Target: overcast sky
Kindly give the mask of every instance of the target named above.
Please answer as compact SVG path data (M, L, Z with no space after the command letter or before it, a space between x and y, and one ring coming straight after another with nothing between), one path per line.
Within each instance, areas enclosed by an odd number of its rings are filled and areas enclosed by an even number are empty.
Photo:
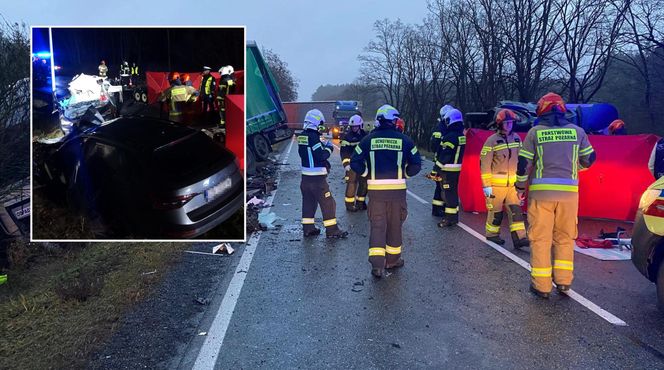
M275 51L288 63L292 72L300 81L299 100L308 100L319 85L352 82L360 72L357 56L373 37L372 29L374 21L387 18L399 18L408 23L419 23L427 13L426 0L401 1L397 0L346 0L326 1L304 0L247 0L241 1L207 0L190 2L180 1L133 0L129 1L116 0L102 1L76 0L29 0L25 1L2 1L0 12L8 22L25 22L29 25L156 25L247 25L247 38ZM206 40L196 47L214 47L214 40ZM202 4L196 8L192 3Z

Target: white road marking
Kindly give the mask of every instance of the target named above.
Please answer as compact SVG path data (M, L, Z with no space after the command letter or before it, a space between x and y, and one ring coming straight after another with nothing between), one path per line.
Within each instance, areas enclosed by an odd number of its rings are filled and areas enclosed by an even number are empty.
M569 297L610 323L619 326L627 326L627 323L594 303L573 290L570 290L567 294ZM460 222L459 221L458 226L479 240L483 242L510 259L525 269L530 271L531 267L529 263L497 244L486 240L485 236L476 231L470 227ZM430 203L409 190L406 190L408 194L421 203L425 205L430 205Z
M193 369L210 369L214 368L235 308L251 263L262 233L261 231L256 231L251 236L245 245L245 250L242 256L220 305L219 309L210 327L207 331L207 335L195 362ZM289 147L283 154L282 164L286 164L288 160L294 141L292 138ZM277 191L276 189L266 200L266 204L272 204ZM271 206L262 210L262 213L269 213ZM277 177L277 184L282 173L278 172Z
M216 256L227 257L228 255L212 253L208 252L203 252L187 250L188 251L184 251L184 253L194 254L207 255Z

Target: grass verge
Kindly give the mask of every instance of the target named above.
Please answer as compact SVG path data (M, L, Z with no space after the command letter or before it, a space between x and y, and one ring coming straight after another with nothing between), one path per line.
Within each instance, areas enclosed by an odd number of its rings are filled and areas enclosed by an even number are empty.
M149 296L170 266L178 260L188 245L181 243L111 243L82 244L65 244L61 247L37 245L12 245L9 251L10 257L14 262L7 283L0 287L0 369L55 368L83 368L87 357L105 342L117 327L122 316L131 306Z

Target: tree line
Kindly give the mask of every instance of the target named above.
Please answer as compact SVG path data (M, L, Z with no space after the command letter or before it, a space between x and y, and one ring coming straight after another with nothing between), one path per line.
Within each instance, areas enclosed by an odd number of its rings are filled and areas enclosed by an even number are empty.
M360 75L356 82L345 87L342 98L362 100L367 114L382 102L387 102L399 108L407 123L407 132L421 145L426 145L441 106L449 102L465 112L489 110L502 100L533 102L548 91L558 92L570 103L605 101L617 106L631 133L646 132L664 133L658 122L664 99L664 0L429 0L427 16L418 24L406 24L399 20L388 19L376 21L374 25L375 34L358 58L361 64ZM318 91L333 91L324 87Z

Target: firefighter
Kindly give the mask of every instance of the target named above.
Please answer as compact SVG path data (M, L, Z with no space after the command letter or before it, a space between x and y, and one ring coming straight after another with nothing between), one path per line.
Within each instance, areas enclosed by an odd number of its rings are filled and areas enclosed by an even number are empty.
M191 77L188 73L184 73L181 77L182 79L182 83L186 86L193 86L193 82L191 81Z
M455 226L458 222L459 201L458 194L458 185L466 141L464 134L463 117L462 113L456 109L452 109L445 114L444 121L448 124L445 128L445 133L442 137L436 155L434 170L440 179L437 183L441 188L441 196L444 206L443 220L437 226L442 227Z
M552 277L560 293L568 292L573 279L574 240L577 236L578 192L578 170L592 166L595 160L595 153L584 130L568 121L565 117L566 108L561 96L549 92L538 101L536 112L540 123L529 130L519 154L516 188L521 199L528 188L528 234L531 250L531 281L530 290L539 297L548 298L552 289ZM553 265L552 262L552 244L553 246Z
M529 245L526 234L521 203L515 187L517 166L519 149L522 145L521 140L517 134L512 131L514 123L517 119L517 115L509 109L503 109L498 112L495 121L498 131L488 138L482 148L480 155L481 176L483 189L487 202L488 213L485 228L486 239L500 245L506 242L500 238L500 227L505 213L507 213L514 248L518 249Z
M99 76L102 77L107 77L108 69L104 60L101 60L99 67L98 65Z
M214 77L210 74L211 68L207 66L203 66L202 78L200 88L200 95L202 98L202 110L205 117L209 120L214 113L214 94L216 86L216 81Z
M220 75L219 88L217 99L219 107L219 113L220 117L219 126L223 128L225 125L225 114L226 108L225 99L227 95L234 93L236 84L236 80L234 76L234 70L232 66L228 65L221 68L219 70Z
M362 128L364 123L362 119L359 115L353 115L349 120L348 124L349 128L341 141L340 153L345 171L346 188L345 197L345 203L347 211L352 212L367 209L366 201L367 187L366 177L360 176L350 168L350 162L355 148L366 134Z
M130 76L130 69L129 65L127 61L125 61L121 64L120 68L120 72L121 84L124 86L128 85Z
M314 236L320 234L320 230L315 227L314 217L317 209L320 204L327 238L347 238L348 232L342 230L338 227L335 215L336 205L331 193L326 179L329 169L327 160L333 152L333 144L329 141L321 142L318 128L324 121L324 116L319 110L314 109L307 112L302 133L298 135L298 153L301 159L302 167L302 175L300 188L302 193L302 222L304 236Z
M137 62L132 62L132 64L130 68L131 82L131 83L135 85L138 81L139 69L137 64L135 63Z
M447 124L445 121L445 117L448 112L455 108L450 105L445 105L440 109L439 114L438 123L436 128L433 132L430 141L430 151L434 153L434 164L436 160L435 155L438 150L442 138L446 131ZM432 201L432 216L440 217L444 217L444 204L442 194L442 184L440 184L441 177L438 174L434 169L427 177L435 181L436 184L434 194Z
M183 86L181 82L179 73L175 72L169 73L169 81L172 85L163 92L158 99L159 102L168 102L169 114L169 120L176 122L182 122L182 116L185 104L193 102L197 99L198 93L196 89L190 86Z
M381 278L385 269L398 268L404 266L404 261L401 257L402 249L402 226L407 217L406 178L416 175L421 170L421 158L417 148L409 137L399 132L395 128L399 113L395 108L389 105L384 105L377 110L375 128L356 147L350 165L353 171L367 178L369 199L368 214L370 222L369 261L372 267L371 272L374 277Z

